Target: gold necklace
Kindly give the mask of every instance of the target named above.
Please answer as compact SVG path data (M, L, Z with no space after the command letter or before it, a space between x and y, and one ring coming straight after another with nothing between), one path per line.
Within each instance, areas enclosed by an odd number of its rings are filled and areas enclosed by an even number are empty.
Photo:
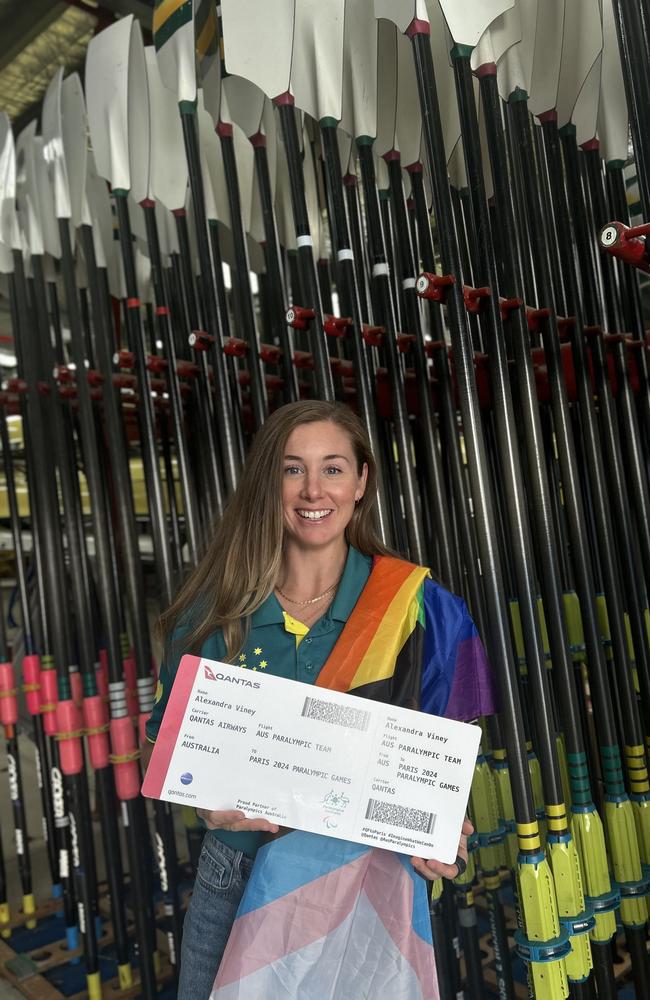
M298 601L291 598L287 595L276 585L275 589L276 589L278 593L288 601L298 606L306 606L317 603L323 599L329 594L337 588L340 578L337 582L320 595L314 598L304 601Z

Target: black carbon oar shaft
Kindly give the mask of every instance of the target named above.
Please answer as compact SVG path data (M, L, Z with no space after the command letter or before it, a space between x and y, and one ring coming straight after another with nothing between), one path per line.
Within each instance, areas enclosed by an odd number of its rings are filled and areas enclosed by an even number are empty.
M35 761L43 814L48 856L54 896L63 893L64 914L69 947L77 947L78 941L76 906L73 885L69 869L69 825L61 796L58 810L55 792L62 788L56 745L52 745L52 756L48 752L43 716L39 711L32 714L35 749ZM40 543L39 503L38 490L39 478L30 425L27 396L20 392L21 420L26 459L26 475L29 494L37 596L40 606L42 643L43 649L50 650L43 570L43 549ZM22 533L12 463L5 468L6 481L12 528L26 655L33 656L37 654L37 640L33 624L23 549ZM22 255L18 250L13 253L14 275L10 281L10 299L16 356L19 377L24 377L25 371L23 351L23 325L32 321L26 291ZM52 669L53 663L47 662L48 669ZM61 871L60 862L66 869Z
M156 424L146 364L142 329L139 310L139 301L126 192L114 190L121 252L128 298L126 311L130 345L135 357L135 367L139 385L141 428L141 443L155 556L164 605L169 606L173 601L175 589L170 543L167 529L156 438ZM178 886L178 863L171 814L167 804L155 805L160 821L160 836L164 851L162 855L168 887L172 921L172 956L179 962L182 933L182 919Z
M232 126L221 122L215 127L220 140L229 206L234 249L235 263L233 278L234 291L239 303L243 326L238 332L248 344L247 364L251 379L251 400L255 427L259 428L265 420L268 410L268 402L263 368L260 356L260 340L256 323L249 275L250 267L243 223L241 201Z
M314 310L314 318L310 326L309 341L315 368L316 393L319 399L333 401L335 397L326 336L324 329L323 309L313 252L313 247L302 172L302 162L293 99L288 93L275 101L279 108L279 114L289 176L291 197L297 243L298 261L302 288L307 300L299 304Z
M374 391L374 379L362 333L362 317L356 269L345 206L337 138L336 123L324 120L320 123L326 181L333 220L333 233L337 263L337 288L350 308L352 323L352 339L358 410L368 432L373 452L378 460L379 503L377 508L379 530L385 544L390 544L391 536L386 484L387 462L380 443Z
M429 302L429 315L434 343L438 345L434 352L434 365L441 401L440 419L445 437L445 449L449 470L450 489L454 497L454 509L464 565L464 572L458 565L455 556L452 561L452 574L447 581L456 593L465 593L473 616L482 632L485 626L485 619L480 579L476 570L477 564L475 540L470 520L469 510L464 483L464 477L455 417L455 404L452 397L452 387L446 348L445 336L440 308L435 302ZM412 170L410 176L420 237L419 244L421 261L424 271L436 274L434 247L426 202L422 170Z
M274 211L265 135L258 133L249 138L254 147L255 169L264 227L265 241L264 252L269 281L270 309L270 328L275 341L280 345L282 352L281 369L284 382L283 393L285 403L293 402L299 399L297 372L292 362L293 350L290 329L285 320L287 301L283 269Z
M523 723L517 688L517 671L512 648L502 580L501 559L495 547L491 528L494 518L487 462L475 381L473 351L468 331L460 281L461 265L447 178L447 169L429 36L418 31L416 21L412 41L424 129L424 138L434 192L434 203L439 232L442 266L445 272L456 276L456 283L449 288L447 307L469 465L489 628L486 637L492 661L499 675L502 701L505 709L503 719L507 745L514 804L518 823L531 832L531 846L538 847L536 818L525 746Z
M233 493L239 478L241 463L238 434L234 427L238 417L234 410L234 401L229 384L225 358L222 352L224 311L217 308L206 219L205 202L197 134L196 109L194 105L187 107L181 105L181 116L195 220L196 237L202 277L202 291L206 309L205 322L208 333L214 338L210 354L215 382L215 420L221 453L226 495ZM215 267L221 267L220 257L215 263Z
M61 708L64 703L71 723L75 716L69 669L72 662L70 624L66 606L65 559L62 542L55 471L52 455L56 455L61 481L66 519L70 510L70 479L66 459L67 448L61 419L58 387L54 381L52 359L47 352L51 342L42 256L31 255L32 272L31 289L34 301L36 324L24 349L27 382L34 404L29 415L39 476L38 496L41 501L42 542L48 547L48 555L43 561L47 608L56 667L59 704L57 708L57 733L60 743L60 760L71 842L70 857L77 897L80 930L82 934L87 977L92 981L99 975L98 953L95 920L97 890L95 874L94 845L84 829L84 818L88 795L78 734L59 731L62 724ZM71 521L66 520L68 543L76 545L76 532L71 527ZM48 395L39 397L38 385L43 380L48 386ZM47 496L40 488L46 484Z
M378 308L377 320L385 326L385 335L382 342L390 384L393 413L393 426L398 457L400 482L402 489L409 551L412 557L422 560L425 550L419 507L419 493L411 456L412 440L406 403L402 362L397 346L396 337L397 330L390 278L382 227L371 144L357 141L364 190L366 217L372 273Z
M407 220L402 181L402 170L399 154L389 154L388 166L393 214L399 247L400 269L406 313L406 326L404 332L413 335L412 350L417 381L420 412L420 428L426 466L424 495L434 530L440 561L436 568L444 580L451 581L454 576L454 560L448 516L449 503L441 459L435 433L436 425L429 375L429 368L420 316L420 304L415 291L416 265ZM434 553L429 552L430 559Z
M170 309L163 273L159 238L154 204L144 203L143 207L151 267L151 274L156 302L157 326L167 364L166 377L170 400L179 476L182 490L186 540L191 564L197 565L201 543L200 524L194 479L188 450L182 400L177 370L177 360L174 342Z

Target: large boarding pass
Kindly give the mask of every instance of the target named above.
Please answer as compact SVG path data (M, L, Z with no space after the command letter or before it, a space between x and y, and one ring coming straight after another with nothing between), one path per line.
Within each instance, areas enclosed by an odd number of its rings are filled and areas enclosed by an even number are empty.
M239 809L249 818L263 817L284 826L450 863L455 860L481 734L478 726L453 721L226 664L187 655L181 661L142 789L145 796L211 810Z

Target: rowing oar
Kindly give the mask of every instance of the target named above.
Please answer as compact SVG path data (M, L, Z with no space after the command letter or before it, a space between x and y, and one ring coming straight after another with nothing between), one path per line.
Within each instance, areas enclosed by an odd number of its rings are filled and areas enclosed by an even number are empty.
M278 155L277 146L278 140L275 114L272 103L255 85L240 77L228 76L221 84L227 96L231 116L251 142L254 152L256 191L253 196L252 226L258 218L262 225L250 234L263 244L267 278L268 312L268 327L274 342L282 348L281 370L284 383L282 389L286 403L298 400L298 383L296 369L293 364L293 347L291 329L285 319L288 306L281 250L274 209Z
M629 215L626 196L624 170L628 157L628 149L630 118L624 78L621 62L622 55L618 44L612 4L603 4L602 16L603 46L601 58L601 97L598 108L597 129L601 152L606 168L607 195L610 208L609 218L615 218L629 225ZM620 296L625 330L634 332L638 338L642 335L643 325L638 277L633 269L623 267L621 262L618 266L618 276L623 289Z
M42 805L43 827L52 882L52 894L57 899L62 893L57 852L57 841L50 775L50 765L39 691L41 666L34 633L30 625L31 617L29 613L23 619L24 633L23 683L29 692L27 703L32 718L35 749L35 759ZM22 238L19 231L15 208L16 196L16 171L14 142L8 117L0 113L0 147L3 164L2 175L2 187L5 210L0 221L0 240L8 250L11 260L7 257L6 262L9 283L12 329L19 330L20 305L24 306L23 323L28 321L27 307L24 298L24 281L22 267ZM26 477L31 486L33 472L33 459L27 422L25 393L19 391L19 405L26 458ZM28 592L25 574L20 572L24 564L22 557L22 536L19 532L14 538L14 548L17 555L17 572L22 604L28 605ZM64 891L66 926L76 936L76 920L72 893ZM22 370L20 337L16 337L15 344L19 375ZM34 511L32 517L35 547L38 528ZM38 578L38 599L43 600L44 594ZM35 548L37 567L40 561L40 552ZM70 881L66 876L64 888L69 889ZM44 718L51 720L53 716L49 712ZM62 840L60 849L65 850L65 844ZM74 948L79 939L74 936ZM16 528L12 519L12 532Z
M49 318L46 297L44 262L45 246L60 256L56 226L47 196L48 181L41 140L35 135L35 121L19 136L17 143L18 176L22 181L18 197L27 212L26 221L32 276L28 285L36 322L20 329L23 341L21 348L27 385L28 415L38 483L37 495L41 537L47 556L43 560L45 595L57 678L56 723L57 746L66 799L67 827L71 845L70 862L73 870L89 993L96 997L101 989L96 928L97 888L87 783L85 774L81 736L83 726L80 710L73 698L70 675L72 642L71 623L65 605L66 575L53 455L57 455L68 540L77 541L72 518L73 503L69 470L66 466L67 447L51 357L47 357L50 340ZM48 386L46 395L40 392L41 381Z
M151 265L151 277L155 298L156 332L162 343L162 349L166 364L166 379L170 399L176 451L183 501L186 540L191 564L197 565L201 543L201 530L193 471L191 467L179 380L177 356L172 327L173 318L165 280L155 204L158 200L170 210L182 207L187 183L187 170L185 166L180 125L177 114L169 115L169 95L163 87L153 46L145 49L149 103L152 150L160 149L165 142L165 170L162 157L154 153L150 159L149 191L142 204L146 227L148 248Z
M302 80L311 78L304 58L313 45L319 48L327 40L331 43L341 27L327 5L305 8L301 22L294 22L294 3L284 1L271 8L251 0L222 3L222 22L227 70L256 84L278 107L288 168L301 283L306 299L300 306L314 311L309 330L309 342L314 360L317 395L323 399L334 400L333 380L329 362L322 305L313 251L313 242L302 174L301 156L295 108L294 90L298 84L295 75ZM325 100L331 99L334 73L327 73L327 66L318 65L324 74Z
M647 41L644 37L643 27L645 19L640 5L622 0L610 0L616 29L633 143L642 209L645 218L650 218L650 109L648 103L650 96L650 75L648 71Z
M608 470L609 492L614 534L618 541L617 553L623 591L621 595L630 625L641 693L646 741L650 733L650 652L645 621L647 603L645 583L640 576L634 551L637 546L632 530L632 516L619 433L620 425L610 384L602 329L592 326L605 318L598 304L598 291L587 245L596 245L595 232L601 230L607 218L599 151L593 140L579 155L571 127L561 129L566 174L571 195L571 213L581 267L581 283L575 287L581 289L583 315L590 326L589 339L598 395L602 447ZM602 260L609 319L617 322L612 281L614 260L610 255L603 255ZM587 208L580 181L578 155L586 158L587 178L594 211L594 228L587 228ZM644 497L648 491L643 470L637 470L642 473L636 484L638 496ZM620 325L609 325L610 332L620 331Z
M93 38L87 54L86 71L86 93L88 104L88 120L98 172L111 182L117 214L119 240L125 281L129 348L133 352L139 391L140 437L156 563L165 606L169 606L174 596L174 582L170 544L165 516L156 435L156 423L146 359L128 204L129 190L136 203L146 199L150 151L145 58L139 22L126 18ZM177 856L170 809L156 810L158 833L167 886L166 903L171 912L170 955L173 967L179 962L182 921L178 888ZM115 706L121 739L128 739L120 763L134 764L128 773L132 784L124 796L136 798L139 788L139 771L132 732L128 732L122 718L124 689L119 656L116 651L114 682L122 685ZM142 682L150 681L151 660L139 664L138 676ZM119 636L119 621L114 617L111 621L113 643ZM132 596L140 603L143 598L137 581ZM124 100L127 96L134 111L127 117ZM106 79L114 81L114 91L107 94ZM104 125L107 115L111 124L107 131ZM147 699L150 707L151 690L150 686ZM117 748L113 738L114 754Z
M471 46L456 37L452 57L456 80L473 226L470 243L480 247L482 252L476 254L474 279L481 288L489 288L491 293L479 315L489 366L495 422L495 435L508 524L513 576L519 598L518 613L520 617L538 749L542 770L551 862L558 899L558 909L564 918L563 929L571 936L572 959L571 976L573 993L587 996L590 992L587 981L591 965L587 932L592 922L586 915L578 857L569 828L561 783L551 704L551 695L538 617L534 571L535 561L522 486L523 480L510 385L502 316L498 295L500 284L488 213L481 158L479 129L470 63ZM521 298L512 290L504 297L518 299L519 318L522 334L525 326ZM506 168L505 163L493 162L494 186L508 182L499 176L499 167ZM533 466L539 463L539 452L531 457ZM529 369L529 388L534 389L534 380Z
M8 655L4 614L4 609L0 607L0 722L4 729L9 789L14 829L14 843L22 892L22 911L26 918L26 925L30 930L36 926L29 839L27 824L25 793L19 754L17 726L19 716L15 668ZM6 486L13 530L13 515L17 513L15 489L5 406L7 401L3 400L0 406L0 435L2 440L3 462ZM10 936L10 910L8 902L4 852L0 850L0 914L3 938ZM11 263L11 255L3 246L0 255L9 259L3 262L2 271ZM18 521L18 532L22 530ZM34 698L34 693L27 697Z
M400 38L391 26L386 24L382 39L381 72L378 84L377 138L374 144L375 155L383 157L388 170L392 215L397 246L396 280L400 282L405 312L403 318L403 333L407 335L416 375L420 416L419 435L424 455L422 502L428 509L431 523L431 536L428 555L430 559L436 549L439 557L438 572L450 583L457 577L448 515L449 503L437 436L429 373L429 363L426 351L418 298L415 290L416 266L403 191L402 164L408 169L418 169L421 140L421 124L417 109L417 93L408 41ZM390 59L396 68L391 72L388 67Z
M322 7L315 23L303 4L285 3L283 12L257 4L253 21L244 5L223 5L224 48L227 68L257 84L279 106L288 166L302 283L310 301L318 294L304 186L298 153L294 106L310 113L319 123L336 254L339 291L352 313L349 325L353 348L359 411L369 433L375 453L380 459L380 487L379 520L383 538L390 538L385 480L367 351L362 334L362 320L354 260L346 214L335 126L341 117L343 53L342 15L344 4L342 0L335 5L338 9ZM319 299L309 328L315 367L317 393L330 399L331 374L328 356L321 357L322 308ZM287 57L280 67L262 64L257 68L249 64L247 54L256 43L250 36L252 30L264 45L280 50ZM285 53L285 42L278 34L290 23L298 35L295 47ZM329 57L305 62L302 54L310 44Z
M76 387L79 427L85 472L90 496L99 597L102 608L102 630L109 643L109 673L112 656L119 667L110 677L122 679L119 623L111 647L111 619L107 613L106 596L114 593L112 528L101 469L90 383L86 373L86 352L77 292L71 236L83 221L86 145L86 121L81 82L76 74L64 81L60 70L48 88L43 109L43 132L46 158L49 165L62 254L61 267L66 297L72 356L77 374ZM91 762L94 769L111 901L111 916L116 945L120 984L126 989L132 982L128 950L122 867L115 802L115 792L108 735L109 724L108 713L97 687L95 672L96 647L90 594L86 552L83 545L74 553L73 575L79 573L81 586L73 580L78 639L84 690L83 711ZM61 373L66 372L64 356L56 358ZM113 609L118 624L121 616ZM71 459L75 457L73 443Z
M547 223L548 200L543 169L535 177L529 169L535 158L528 112L526 86L530 86L530 80L515 59L516 52L512 50L503 57L509 63L504 69L505 86L514 88L509 93L509 114L513 148L518 152L513 165L525 196L526 213L531 221L530 233L541 306L550 313L542 325L556 439L562 473L562 483L582 619L596 716L601 742L601 754L608 798L613 806L606 809L607 828L616 830L610 838L617 880L627 880L637 888L641 873L631 805L625 792L597 615L592 561L585 531L585 516L580 488L570 413L557 334L555 302L549 263L550 251ZM611 991L611 969L607 966L605 949L598 948L597 953L596 973L600 989ZM557 89L552 90L551 96L542 88L536 98L536 106L541 114L544 101L557 99ZM612 928L597 924L591 940L609 940ZM627 898L622 905L626 918L640 912L639 904ZM590 881L592 870L583 856L585 873ZM599 893L598 902L607 910L607 899ZM595 894L588 880L588 897Z
M168 4L157 0L154 12L153 31L161 77L166 87L176 94L181 118L188 169L196 238L201 274L201 289L205 309L204 330L200 339L211 361L215 383L214 407L216 428L221 454L225 494L232 493L238 481L242 456L238 416L234 408L236 400L229 382L223 347L228 319L223 297L220 250L217 244L218 234L217 228L211 225L212 250L209 243L204 184L202 173L197 120L197 86L195 60L195 33L194 22L196 3ZM215 280L222 293L218 304ZM212 266L213 257L216 263L214 273Z
M232 120L226 96L221 87L222 62L219 50L219 35L216 5L213 0L197 0L195 16L195 29L198 77L203 89L203 101L219 138L228 203L228 218L221 221L230 227L234 252L234 267L231 271L233 284L234 297L239 308L238 335L248 343L247 365L250 376L252 410L255 428L260 427L267 414L268 402L260 349L260 340L256 322L249 272L250 266L243 212L250 216L250 201L252 197L252 175L254 156L252 148L246 143L240 129ZM238 175L244 169L242 189Z
M522 249L515 220L515 207L503 130L497 82L497 55L491 48L490 32L479 47L476 72L479 77L494 183L497 214L502 231L502 245L510 249L502 260L504 313L507 317L515 363L518 392L523 420L530 485L533 495L530 509L534 513L538 560L555 683L558 691L570 766L573 825L581 852L588 896L611 896L602 826L593 805L579 720L579 711L565 626L562 596L562 579L558 557L558 537L554 530L551 495L543 459L545 449L537 402L537 388L530 356L529 333L522 309L524 281L521 267ZM567 869L561 862L570 859L575 848L552 823L549 839L561 920L568 929L584 933L593 927L593 919L584 905L580 914L576 910L582 889L574 883L575 865ZM567 957L567 971L572 984L585 980L589 973L589 955L578 938L572 954ZM614 930L612 913L606 919L598 915L598 935L602 940L600 962L607 966L607 943Z
M565 957L568 942L558 947L560 929L552 875L546 858L540 850L539 830L534 807L524 743L523 722L517 688L517 666L513 653L503 585L501 561L492 532L494 510L475 379L473 353L463 299L460 254L455 230L429 35L429 24L413 4L403 5L399 13L375 2L376 13L389 15L412 41L424 129L425 146L432 181L443 272L453 278L447 293L447 311L458 384L485 592L488 624L487 644L499 677L503 707L502 720L507 750L520 850L519 871L522 923L521 946L531 960L531 971L536 990L542 989L547 996L567 996ZM487 13L463 10L451 32L467 44L474 44L498 11L493 4L486 4ZM544 955L552 960L542 964L537 960ZM444 7L448 24L451 10ZM544 871L543 888L539 876Z

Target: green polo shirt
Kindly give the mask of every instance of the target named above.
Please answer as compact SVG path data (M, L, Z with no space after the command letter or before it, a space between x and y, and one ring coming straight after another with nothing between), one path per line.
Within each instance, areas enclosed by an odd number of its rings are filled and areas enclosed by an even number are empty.
M350 545L343 574L333 602L323 616L307 631L297 626L295 620L285 613L273 593L251 616L251 627L238 661L242 667L255 671L266 671L275 675L307 683L314 683L340 635L369 577L373 560ZM177 645L178 651L161 665L155 703L152 713L146 724L146 735L151 742L155 742L177 669L184 650ZM233 848L253 856L263 840L263 834L252 832L235 833L216 829L213 834ZM205 640L199 653L202 657L224 662L226 654L222 633L219 629Z

